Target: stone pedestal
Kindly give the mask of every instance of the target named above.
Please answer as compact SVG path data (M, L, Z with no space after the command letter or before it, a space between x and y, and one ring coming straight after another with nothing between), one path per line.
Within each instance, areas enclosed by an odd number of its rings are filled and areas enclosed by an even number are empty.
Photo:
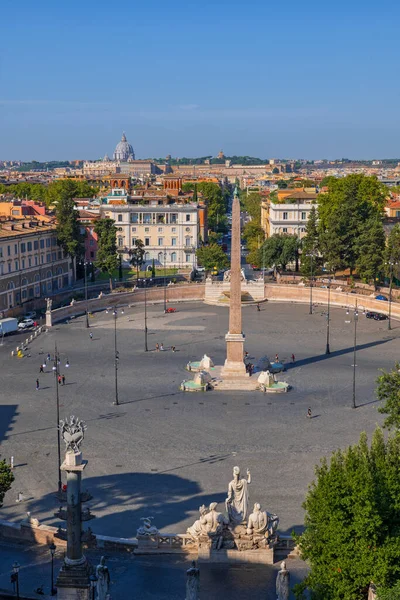
M227 345L227 357L222 372L222 378L248 377L249 375L246 370L243 358L244 354L244 344L245 336L241 333L228 333L225 337Z
M52 312L50 311L46 311L46 327L52 327Z
M60 570L57 579L57 600L91 600L90 595L90 578L89 566L85 558L84 564L71 566L65 563Z

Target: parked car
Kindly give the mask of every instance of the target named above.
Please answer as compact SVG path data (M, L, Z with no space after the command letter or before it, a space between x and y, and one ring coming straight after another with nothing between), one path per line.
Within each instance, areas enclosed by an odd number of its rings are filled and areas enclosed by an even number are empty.
M25 319L18 324L18 329L26 329L34 326L34 321L31 319Z
M33 319L35 318L37 314L36 311L31 311L29 312L24 315L24 319Z
M387 315L373 311L370 311L366 312L366 318L377 320L385 320L388 318Z
M384 301L388 301L388 298L386 296L382 295L377 295L375 298L375 299Z

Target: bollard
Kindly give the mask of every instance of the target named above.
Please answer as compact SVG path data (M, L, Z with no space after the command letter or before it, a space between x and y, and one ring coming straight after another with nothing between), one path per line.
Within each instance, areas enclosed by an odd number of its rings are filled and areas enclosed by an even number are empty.
M35 331L34 336L36 338L38 334L38 331Z
M15 353L14 351L11 351L11 355L12 357L16 354Z
M25 343L26 346L29 342L29 338L26 338Z
M21 347L17 346L16 351L18 352L20 348Z
M29 342L32 342L33 340L33 336L31 335L29 339Z

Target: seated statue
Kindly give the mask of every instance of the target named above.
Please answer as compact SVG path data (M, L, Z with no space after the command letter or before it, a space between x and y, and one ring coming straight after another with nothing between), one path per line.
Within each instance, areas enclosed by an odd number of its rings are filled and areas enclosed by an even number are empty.
M205 505L199 506L199 517L192 526L187 529L187 532L193 539L198 540L199 536L207 533L206 525L203 521L204 516L208 513L208 509Z
M250 535L254 534L257 535L263 535L268 538L274 534L277 528L279 523L279 519L277 515L271 514L266 511L261 511L261 507L259 503L255 503L253 510L248 519L247 530L247 534Z
M209 511L201 518L201 522L205 527L207 533L219 533L223 528L223 526L228 524L229 520L221 513L216 511L217 503L213 501L209 506Z

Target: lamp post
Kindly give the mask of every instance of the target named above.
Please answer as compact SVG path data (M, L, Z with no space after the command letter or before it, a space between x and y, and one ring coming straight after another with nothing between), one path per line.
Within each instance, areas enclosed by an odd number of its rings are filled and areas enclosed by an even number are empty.
M86 324L86 328L89 328L89 324L88 307L88 294L87 275L87 262L85 259L84 264L84 272L85 292L85 300Z
M13 571L11 575L11 581L14 585L14 589L16 593L16 596L17 600L21 599L20 598L19 591L19 572L20 566L18 562L14 562L12 567Z
M389 264L390 270L390 276L389 297L389 304L388 325L388 330L392 330L391 323L391 314L392 294L393 278L393 274L394 266L398 264L398 263L392 260L390 260L388 264Z
M96 586L98 579L96 575L92 574L90 577L91 598L91 600L95 600Z
M325 354L330 354L330 302L331 282L331 277L329 277L328 288L328 299L327 320L327 332L326 349Z
M150 277L149 281L146 277L143 281L144 287L144 323L145 343L145 350L147 353L148 349L148 337L147 318L147 285L148 281L151 282L152 280Z
M313 252L308 253L306 256L310 257L311 261L311 267L310 286L310 293L309 310L309 314L312 315L313 313L312 295L313 279L313 261L315 253Z
M56 549L54 542L52 542L49 547L49 549L51 556L51 596L53 596L57 594L57 590L54 586L54 557Z
M167 254L165 250L164 253L164 313L166 313L167 307L167 297L166 278L166 258Z
M347 307L346 313L348 316L350 312L350 308L354 308L354 319L353 317L354 325L354 336L353 359L353 373L352 396L352 408L355 409L356 407L356 372L357 344L357 328L359 312L359 309L363 309L363 313L365 313L365 307L359 306L356 298L356 302L355 306L351 305Z
M115 361L115 399L113 403L115 405L119 405L118 390L118 369L119 353L117 347L117 320L118 314L116 309L115 306L113 311L114 321L114 339Z
M61 472L61 457L60 436L59 425L60 421L59 400L59 361L60 363L59 355L57 349L57 343L55 346L54 363L52 369L54 372L55 377L56 397L56 415L57 445L58 467L58 494L61 498L62 487ZM69 367L68 358L67 363Z

